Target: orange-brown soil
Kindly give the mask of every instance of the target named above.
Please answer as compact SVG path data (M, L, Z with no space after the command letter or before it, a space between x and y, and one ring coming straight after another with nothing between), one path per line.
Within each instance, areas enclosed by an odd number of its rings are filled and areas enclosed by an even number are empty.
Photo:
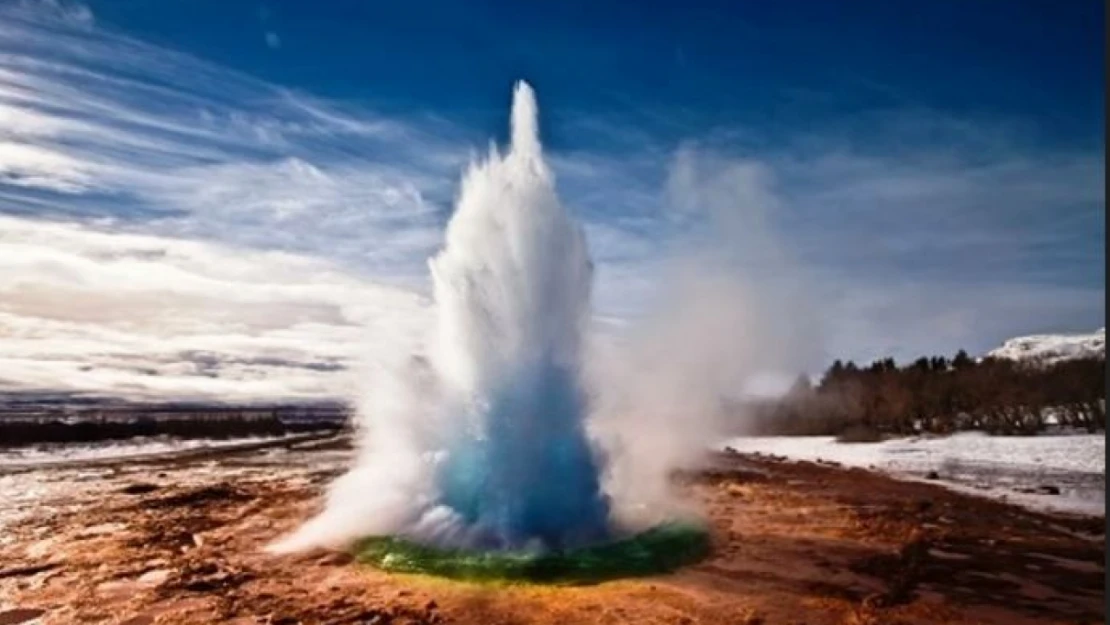
M344 554L320 552L292 557L269 556L261 548L318 509L325 486L343 462L315 462L315 452L272 452L267 463L252 465L250 459L194 459L44 477L31 484L47 491L0 529L0 625L25 622L130 624L295 623L651 624L774 624L1097 623L1105 620L1103 520L1044 515L1000 503L954 493L931 484L898 481L867 471L757 457L721 456L716 469L688 477L682 485L701 501L713 527L714 551L706 560L669 575L571 587L474 584L417 576L390 575L352 562ZM68 480L61 489L46 488L57 480Z

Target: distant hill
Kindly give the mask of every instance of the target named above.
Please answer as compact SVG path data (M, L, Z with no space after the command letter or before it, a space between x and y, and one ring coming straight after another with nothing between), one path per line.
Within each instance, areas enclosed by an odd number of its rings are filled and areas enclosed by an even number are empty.
M1054 334L1032 335L1012 338L1004 342L1001 346L985 354L989 357L1044 364L1052 364L1063 361L1090 358L1105 358L1105 328L1101 328L1091 333L1081 334Z

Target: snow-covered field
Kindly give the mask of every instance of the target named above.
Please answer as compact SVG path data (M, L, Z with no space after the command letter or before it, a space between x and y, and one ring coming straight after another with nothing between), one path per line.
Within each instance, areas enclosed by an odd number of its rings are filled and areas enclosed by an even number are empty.
M941 483L952 488L1003 499L1032 507L1085 514L1105 514L1105 436L1091 434L1023 437L1001 437L972 432L946 437L920 437L890 440L878 443L837 443L833 437L743 437L730 440L721 445L743 453L759 453L783 456L794 460L833 461L848 466L871 468L904 478L921 479L935 471ZM1053 488L1058 489L1060 494L1048 494Z
M1105 436L1084 434L1023 437L999 437L978 433L962 433L948 437L919 437L890 440L878 443L837 443L833 437L742 437L729 440L721 445L743 453L759 453L809 461L821 460L877 470L905 479L923 479L932 471L939 476L938 482L953 489L1006 500L1035 508L1086 514L1105 515ZM44 445L28 448L0 449L0 483L4 480L5 469L17 470L31 466L46 469L56 465L111 459L128 459L261 443L279 439L274 437L254 437L223 440L183 440L160 437L83 445ZM1058 494L1048 493L1057 488Z
M279 440L284 437L246 437L221 440L187 439L176 439L168 437L137 437L124 440L85 444L45 444L28 447L0 449L0 470L4 467L34 465L48 466L52 464L99 460L135 458L205 449L214 449Z

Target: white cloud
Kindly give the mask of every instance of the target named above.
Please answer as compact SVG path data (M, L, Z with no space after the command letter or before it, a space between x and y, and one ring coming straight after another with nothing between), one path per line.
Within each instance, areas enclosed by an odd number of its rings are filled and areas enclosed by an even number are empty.
M158 236L109 233L78 225L0 216L0 338L5 346L0 362L0 390L62 390L139 397L205 398L223 401L348 396L351 371L364 349L389 349L389 343L409 339L420 332L427 308L422 298L410 292L374 284L318 259L277 252L253 252Z
M89 190L94 187L94 178L86 163L60 152L32 145L4 141L0 141L0 183L24 187L30 187L71 194Z

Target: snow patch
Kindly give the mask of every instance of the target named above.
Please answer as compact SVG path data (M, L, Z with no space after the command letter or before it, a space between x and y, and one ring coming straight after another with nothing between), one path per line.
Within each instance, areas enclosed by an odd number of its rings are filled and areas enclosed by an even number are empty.
M743 437L730 440L720 445L742 453L761 453L808 461L825 460L853 467L870 468L901 478L923 479L933 471L939 476L938 483L959 491L1007 500L1033 508L1084 514L1105 515L1105 436L1089 434L1052 436L992 436L977 432L966 432L947 437L916 437L873 443L839 443L832 437ZM1043 487L1056 487L1058 495L1035 492Z

